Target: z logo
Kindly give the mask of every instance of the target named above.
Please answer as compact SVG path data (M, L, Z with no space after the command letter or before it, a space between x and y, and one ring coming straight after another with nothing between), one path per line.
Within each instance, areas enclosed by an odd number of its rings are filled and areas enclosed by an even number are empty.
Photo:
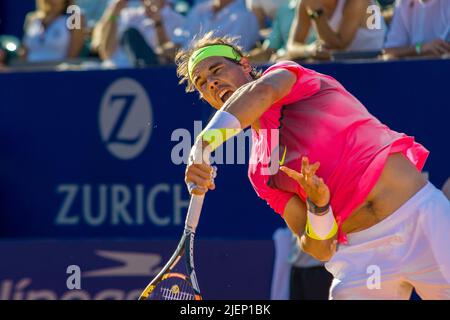
M145 148L150 138L152 127L152 110L150 101L145 90L137 81L127 78L123 78L114 82L106 91L103 97L100 109L99 121L102 140L105 144L108 151L116 157L123 160L129 160L139 155Z

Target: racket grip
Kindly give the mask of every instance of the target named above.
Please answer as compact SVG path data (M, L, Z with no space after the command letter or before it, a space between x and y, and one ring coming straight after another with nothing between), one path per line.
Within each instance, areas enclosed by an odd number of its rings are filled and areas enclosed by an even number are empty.
M199 220L201 212L204 199L205 195L192 195L190 201L188 212L186 218L185 225L187 229L194 233L197 227Z

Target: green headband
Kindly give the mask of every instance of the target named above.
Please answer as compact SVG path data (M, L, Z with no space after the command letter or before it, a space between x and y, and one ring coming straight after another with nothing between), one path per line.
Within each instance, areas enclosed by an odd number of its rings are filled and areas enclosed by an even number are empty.
M216 56L220 56L232 59L232 60L239 61L241 60L241 56L229 45L224 45L218 44L216 45L210 45L199 49L194 52L189 59L188 66L188 70L189 76L192 82L192 73L195 66L206 58Z

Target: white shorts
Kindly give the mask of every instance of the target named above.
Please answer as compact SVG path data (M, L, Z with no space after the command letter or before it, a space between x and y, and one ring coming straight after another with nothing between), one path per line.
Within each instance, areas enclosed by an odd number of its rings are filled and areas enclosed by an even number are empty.
M409 299L412 291L413 287L422 299L450 299L450 203L441 191L429 183L390 216L372 227L359 232L348 234L348 243L340 246L330 261L325 264L328 271L333 274L334 278L330 291L330 299Z

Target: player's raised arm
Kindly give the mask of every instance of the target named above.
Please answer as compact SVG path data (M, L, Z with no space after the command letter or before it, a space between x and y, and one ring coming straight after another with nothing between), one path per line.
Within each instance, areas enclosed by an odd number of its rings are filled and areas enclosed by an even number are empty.
M257 121L263 113L269 109L274 103L288 94L297 79L297 75L286 69L275 70L262 76L255 71L237 47L220 42L204 46L200 46L189 51L181 51L177 56L176 61L178 66L177 73L182 78L180 82L187 82L187 92L197 90L203 99L218 111L198 137L192 149L185 177L191 193L202 194L214 187L210 181L211 167L199 165L205 163L205 157L227 140Z
M226 102L220 110L233 114L238 119L241 125L242 129L244 129L254 123L271 106L290 92L296 80L296 75L290 71L284 69L280 69L269 73L239 88Z
M201 91L204 98L219 110L214 116L199 136L196 143L199 147L209 145L211 152L227 140L254 123L276 102L286 96L291 90L297 79L296 75L291 71L284 69L275 70L256 79L251 78L252 68L245 57L239 57L239 66L231 66L235 63L221 57L214 57L198 63L192 62L191 78L195 86ZM233 77L242 76L242 84L230 89L226 82ZM234 75L232 67L240 69ZM229 47L223 46L223 50L233 50Z

